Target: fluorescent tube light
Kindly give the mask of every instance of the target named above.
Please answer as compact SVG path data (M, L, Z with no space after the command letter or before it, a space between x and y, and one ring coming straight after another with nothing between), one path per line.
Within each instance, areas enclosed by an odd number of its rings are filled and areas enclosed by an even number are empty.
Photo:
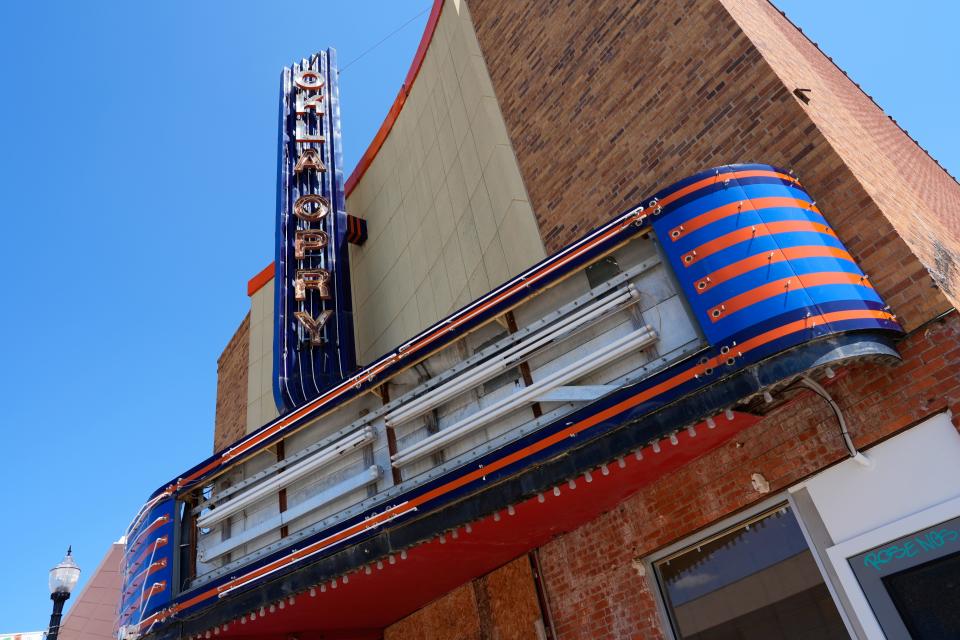
M585 306L556 323L541 330L533 336L515 345L503 353L477 365L473 370L465 373L445 384L402 406L384 417L388 426L395 426L409 421L429 411L469 389L497 376L501 372L531 356L536 350L547 344L565 336L585 324L601 317L626 304L631 304L639 299L639 293L631 283L621 291Z
M445 429L429 436L392 456L393 466L400 467L446 446L473 431L515 410L525 404L532 403L537 397L550 390L573 381L621 357L634 350L648 346L657 340L657 335L650 326L646 326L632 332L521 390L517 393L485 407Z
M289 485L298 479L332 462L345 454L374 440L375 436L372 428L367 426L333 445L294 465L264 481L218 505L197 518L197 527L206 528L216 524L260 499Z
M266 534L354 490L377 481L381 474L379 467L372 466L359 474L325 489L274 517L255 526L243 530L229 538L207 548L202 548L197 551L201 561L208 562L256 538Z

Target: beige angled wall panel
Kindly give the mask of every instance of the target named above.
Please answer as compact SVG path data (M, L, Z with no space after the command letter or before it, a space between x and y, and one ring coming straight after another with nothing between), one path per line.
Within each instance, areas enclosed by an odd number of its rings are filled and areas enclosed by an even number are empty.
M349 213L368 220L368 241L361 247L351 247L351 274L359 362L364 364L546 256L521 175L465 2L446 1L416 81L388 137L346 202Z
M251 296L249 360L247 396L246 432L250 433L278 416L272 388L274 315L274 280L272 279Z

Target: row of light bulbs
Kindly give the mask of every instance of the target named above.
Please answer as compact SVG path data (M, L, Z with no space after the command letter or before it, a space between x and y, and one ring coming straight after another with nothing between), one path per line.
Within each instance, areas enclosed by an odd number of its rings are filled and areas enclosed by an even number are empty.
M226 623L192 636L190 640L205 640L229 630L230 624L238 624L244 625L257 619L284 609L288 605L293 606L296 602L296 595L308 594L311 598L316 597L317 593L325 593L328 588L328 582L324 581L302 592L277 601L254 612L242 616L231 623ZM448 535L454 540L459 538L459 526L437 535L435 539L441 544L446 544ZM381 571L385 566L383 558L364 566L361 570L367 575L372 574L372 566ZM349 585L349 573L329 580L330 589L337 589L339 582ZM656 439L647 444L655 454L661 452L660 440ZM677 430L665 437L674 446L678 445ZM708 428L713 430L717 425L716 418L709 416L705 421ZM733 421L735 416L731 408L726 408L723 415L727 421ZM626 457L620 456L614 461L620 469L626 468ZM643 446L633 451L634 458L638 461L643 460ZM610 474L609 465L606 463L597 468L604 477ZM593 480L592 470L586 470L583 475L584 481L590 484ZM386 563L392 565L397 563L397 554L391 554L386 557ZM570 490L577 489L576 479L572 478L566 482ZM508 516L513 516L517 513L514 505L508 505L506 511ZM694 425L689 425L686 430L692 438L696 436L696 429ZM494 522L500 522L502 518L499 510L493 513L491 517ZM562 493L559 485L555 485L552 489L553 496L559 497ZM547 497L541 492L536 495L538 503L544 503ZM462 527L467 534L472 533L472 525L468 522ZM408 559L408 554L405 549L398 554L401 560ZM766 398L769 392L764 392Z

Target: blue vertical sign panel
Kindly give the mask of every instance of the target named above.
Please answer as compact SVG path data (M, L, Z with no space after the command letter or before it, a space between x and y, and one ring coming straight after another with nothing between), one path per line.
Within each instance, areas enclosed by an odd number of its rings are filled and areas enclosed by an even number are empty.
M332 48L283 70L280 100L275 295L274 370L274 397L281 414L287 413L317 397L326 389L350 375L356 368L348 258L347 233L336 55Z
M175 591L174 578L174 554L176 550L174 531L176 520L174 511L176 502L172 497L157 502L143 513L130 529L126 537L122 571L122 590L119 601L118 626L137 626L144 620L169 605Z

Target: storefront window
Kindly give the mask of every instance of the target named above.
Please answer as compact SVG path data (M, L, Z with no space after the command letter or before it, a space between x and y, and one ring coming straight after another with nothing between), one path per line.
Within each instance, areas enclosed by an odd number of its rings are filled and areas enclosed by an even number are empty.
M758 515L719 534L697 542L655 564L656 576L677 638L700 640L840 639L849 637L793 513L787 504Z
M956 605L960 596L960 552L950 555L886 577L883 581L898 612L912 637L918 640L958 637L960 633L960 609Z
M960 597L960 516L913 532L847 559L886 637L892 640L935 640L960 638L960 608L956 605Z

